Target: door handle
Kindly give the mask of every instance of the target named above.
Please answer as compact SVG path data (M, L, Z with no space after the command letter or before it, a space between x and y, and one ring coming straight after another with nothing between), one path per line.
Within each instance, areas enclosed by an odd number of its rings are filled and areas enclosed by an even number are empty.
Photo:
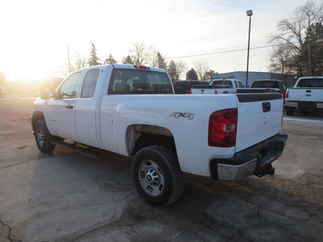
M72 105L66 105L65 108L68 109L73 109L75 107Z

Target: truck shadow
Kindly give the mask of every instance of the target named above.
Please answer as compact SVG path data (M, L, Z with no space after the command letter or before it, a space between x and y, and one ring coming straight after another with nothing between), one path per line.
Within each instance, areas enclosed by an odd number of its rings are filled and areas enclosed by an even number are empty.
M88 158L60 148L53 157L44 157L33 169L30 196L33 202L30 206L29 219L17 226L23 237L27 237L31 241L44 241L48 240L63 241L210 241L321 241L323 237L323 210L322 203L313 201L305 197L292 193L285 189L287 183L293 184L292 180L287 181L274 177L261 179L253 178L240 182L218 182L190 175L186 175L186 189L182 198L174 205L167 207L152 207L141 200L133 188L130 173L130 163L128 159L106 152L100 153L97 158Z

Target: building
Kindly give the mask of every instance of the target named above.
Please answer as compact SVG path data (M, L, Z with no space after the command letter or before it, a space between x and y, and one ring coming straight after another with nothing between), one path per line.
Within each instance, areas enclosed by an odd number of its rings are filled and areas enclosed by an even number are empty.
M271 79L280 80L284 81L286 86L288 87L293 86L296 80L294 75L268 72L249 72L248 77L248 86L249 86L256 80ZM246 82L246 72L244 71L235 71L237 72L220 73L214 74L211 79L220 79L224 78L231 79L237 79L241 81L245 84Z

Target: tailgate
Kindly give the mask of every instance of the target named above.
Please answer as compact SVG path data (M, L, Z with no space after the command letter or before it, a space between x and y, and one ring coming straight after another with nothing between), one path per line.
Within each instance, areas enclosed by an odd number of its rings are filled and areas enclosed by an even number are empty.
M192 94L215 94L215 90L216 91L214 88L210 87L192 87Z
M281 131L283 108L283 102L282 95L277 93L272 94L237 94L238 102L238 125L237 129L236 152L243 150L260 142L277 134Z
M289 96L287 100L294 101L299 101L318 102L323 102L323 89L317 88L310 88L306 89L300 88L296 88L294 89L289 89Z

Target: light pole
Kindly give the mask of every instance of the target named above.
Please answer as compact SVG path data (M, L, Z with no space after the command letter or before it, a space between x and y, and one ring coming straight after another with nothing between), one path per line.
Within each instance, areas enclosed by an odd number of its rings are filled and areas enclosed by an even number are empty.
M246 78L246 87L248 87L249 71L249 59L250 45L250 41L251 25L251 18L253 14L253 11L252 10L248 10L246 13L249 18L249 26L248 39L248 43L247 58L247 63Z

